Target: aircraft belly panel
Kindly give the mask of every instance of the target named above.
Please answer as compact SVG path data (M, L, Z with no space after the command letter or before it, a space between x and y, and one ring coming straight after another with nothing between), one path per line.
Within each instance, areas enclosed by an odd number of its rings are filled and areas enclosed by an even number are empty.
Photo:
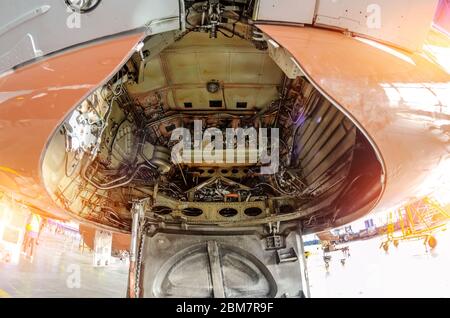
M257 26L269 37L285 48L296 60L308 79L336 106L348 114L372 142L384 164L385 174L385 192L377 208L388 208L405 200L405 193L411 196L419 191L421 185L430 174L430 170L439 164L448 154L448 129L446 124L450 118L448 92L450 88L450 76L441 66L418 54L410 54L390 48L376 42L350 37L338 32L311 28L268 25ZM450 42L447 37L446 43L440 44L448 47Z

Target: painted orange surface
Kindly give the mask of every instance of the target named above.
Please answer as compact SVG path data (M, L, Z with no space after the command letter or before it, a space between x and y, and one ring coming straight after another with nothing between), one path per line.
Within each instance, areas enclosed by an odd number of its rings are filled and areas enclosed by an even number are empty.
M377 147L385 168L385 190L377 206L380 210L388 208L419 193L421 188L441 161L448 157L450 146L449 138L450 132L450 76L445 65L447 59L440 56L430 57L429 52L410 53L395 49L370 40L352 37L336 31L305 27L266 25L258 25L260 29L289 52L296 60L308 79L334 103L352 117ZM437 51L449 53L450 39L442 34L439 39L427 44Z
M0 75L0 189L7 191L13 191L17 199L22 199L42 209L53 213L62 218L67 218L67 215L54 206L45 191L40 180L41 156L49 138L70 111L96 88L106 81L131 55L136 44L144 37L142 33L108 39L64 52L41 60L17 70Z

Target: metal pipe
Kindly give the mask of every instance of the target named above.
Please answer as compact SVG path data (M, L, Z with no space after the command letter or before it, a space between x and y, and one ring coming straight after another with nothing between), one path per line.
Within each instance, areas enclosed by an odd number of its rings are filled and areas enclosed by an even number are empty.
M132 208L133 212L132 219L131 243L130 250L130 261L134 261L136 260L137 248L138 232L139 228L139 221L140 217L139 204L141 203L134 203Z

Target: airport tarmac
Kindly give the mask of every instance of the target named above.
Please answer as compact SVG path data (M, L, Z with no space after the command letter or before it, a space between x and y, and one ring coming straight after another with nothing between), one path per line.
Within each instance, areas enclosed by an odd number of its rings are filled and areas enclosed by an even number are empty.
M387 255L379 246L383 238L379 237L364 241L359 241L342 245L350 248L350 256L346 261L345 265L341 265L342 252L333 252L329 272L325 270L321 250L314 245L306 248L313 253L308 259L308 266L312 297L450 297L450 271L448 267L450 263L450 230L436 234L439 243L433 252L427 252L422 241L402 241L397 249L392 245ZM86 250L81 253L76 242L73 244L62 236L45 233L37 250L33 264L23 258L18 265L0 264L0 297L108 297L121 298L126 294L127 276L127 264L114 258L115 262L108 267L96 268L92 266L92 253Z
M350 246L350 257L346 260L345 265L341 265L342 252L331 252L332 257L328 274L325 268L322 253L318 251L316 247L307 247L313 254L308 260L309 279L312 297L439 297L450 297L450 229L436 234L438 243L434 251L427 251L422 240L408 241L401 241L396 249L392 244L387 253L379 246L386 237L378 237L363 241L356 241L349 244L342 244L341 246Z
M85 298L100 297L120 298L126 296L128 266L114 257L115 262L108 267L98 268L92 266L93 254L86 249L82 253L77 242L73 242L61 235L55 234L43 233L32 264L22 256L18 265L0 263L0 297L54 297L58 298L73 297L81 297Z

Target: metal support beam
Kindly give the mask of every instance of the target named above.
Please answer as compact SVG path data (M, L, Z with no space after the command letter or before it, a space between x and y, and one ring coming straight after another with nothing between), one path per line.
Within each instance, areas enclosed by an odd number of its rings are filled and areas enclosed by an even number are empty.
M221 263L220 258L218 245L216 241L208 241L207 246L211 271L212 280L214 297L217 298L225 298L225 293L223 281L223 276Z
M129 280L128 278L128 298L138 298L140 294L141 286L139 276L141 261L139 255L139 250L141 249L142 235L146 235L143 233L144 217L144 204L141 200L133 203L132 212L132 227L130 251Z
M305 254L303 238L302 234L302 230L299 225L297 229L296 238L298 253L298 261L300 268L302 288L305 297L308 298L310 297L310 293L309 280L307 267Z

